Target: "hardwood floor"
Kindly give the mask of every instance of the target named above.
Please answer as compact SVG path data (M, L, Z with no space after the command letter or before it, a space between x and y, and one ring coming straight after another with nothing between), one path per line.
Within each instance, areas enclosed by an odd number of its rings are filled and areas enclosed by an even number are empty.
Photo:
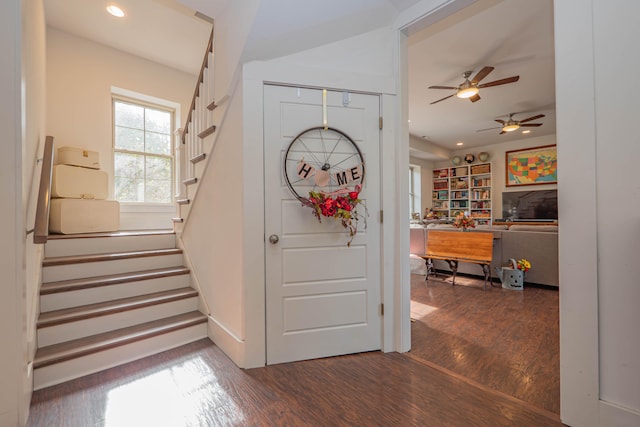
M526 286L523 291L507 290L500 287L492 287L482 291L482 280L465 277L457 278L455 287L444 281L445 275L435 279L431 275L427 286L422 275L412 275L411 299L412 303L412 345L411 356L435 364L487 387L520 399L540 408L559 414L560 410L559 365L559 308L558 291L554 289Z
M524 292L492 287L482 292L482 280L459 276L455 288L440 279L431 278L426 286L424 276L412 275L412 350L405 354L376 352L278 365L248 370L240 370L209 340L204 340L118 367L34 392L28 427L213 426L373 426L561 426L559 419L558 294L556 290L525 286Z
M482 389L431 367L408 355L376 352L277 365L247 370L238 369L214 344L206 339L118 367L34 392L28 426L64 427L183 426L480 426L562 426L558 419L509 397Z

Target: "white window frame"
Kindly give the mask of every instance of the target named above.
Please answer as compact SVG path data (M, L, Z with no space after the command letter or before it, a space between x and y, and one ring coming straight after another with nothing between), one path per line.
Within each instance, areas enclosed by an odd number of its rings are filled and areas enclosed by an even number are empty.
M422 216L421 197L421 167L417 165L409 164L409 206L410 220L413 213L418 213Z
M138 154L145 156L150 155L149 153L115 149L115 103L118 101L169 112L172 116L170 136L171 146L169 155L160 155L171 159L172 170L170 194L170 203L120 201L121 212L139 212L143 211L164 212L169 212L175 210L175 178L178 174L175 149L177 141L176 142L175 129L179 127L180 105L176 103L158 98L123 89L111 87L112 127L112 152L114 188L114 200L115 198L115 156L116 152L124 152Z

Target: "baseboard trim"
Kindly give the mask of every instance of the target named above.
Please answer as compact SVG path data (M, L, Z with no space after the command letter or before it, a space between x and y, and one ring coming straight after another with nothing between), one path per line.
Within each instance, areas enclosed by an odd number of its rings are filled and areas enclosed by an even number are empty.
M630 408L626 408L610 402L599 400L599 426L607 426L630 427L640 426L640 412Z
M211 316L208 316L208 337L240 368L245 368L244 364L245 342L237 337L219 322Z

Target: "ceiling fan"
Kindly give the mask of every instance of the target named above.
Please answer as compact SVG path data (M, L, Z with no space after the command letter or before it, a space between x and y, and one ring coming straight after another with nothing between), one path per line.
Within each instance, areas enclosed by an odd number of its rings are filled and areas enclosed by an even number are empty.
M455 90L455 93L431 103L429 104L434 104L452 97L455 95L460 98L468 98L471 102L475 102L481 99L479 95L478 96L479 89L489 87L501 85L516 82L519 80L519 76L514 76L486 83L482 84L479 84L486 76L494 70L495 67L485 66L469 81L472 71L465 71L463 74L464 82L456 87L450 86L430 86L429 89L440 89Z
M509 113L509 119L506 121L498 119L494 120L502 125L501 126L478 130L478 132L483 131L495 129L501 129L500 135L509 132L515 131L521 127L537 127L542 125L542 123L528 123L528 122L539 119L545 117L544 113L532 116L522 120L514 120L513 116L518 113Z

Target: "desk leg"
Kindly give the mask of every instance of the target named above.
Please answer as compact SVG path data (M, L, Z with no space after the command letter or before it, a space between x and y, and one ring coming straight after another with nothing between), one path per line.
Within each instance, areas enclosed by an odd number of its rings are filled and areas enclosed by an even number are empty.
M452 271L452 285L455 285L455 280L457 272L458 265L458 261L456 260L447 260L448 263L450 268Z
M486 284L490 277L490 269L489 265L485 264L482 264L482 265L484 276L483 290L487 291L486 290Z
M437 277L433 263L431 259L429 258L423 258L425 259L426 267L426 276L425 280L428 281L429 274L432 274Z

